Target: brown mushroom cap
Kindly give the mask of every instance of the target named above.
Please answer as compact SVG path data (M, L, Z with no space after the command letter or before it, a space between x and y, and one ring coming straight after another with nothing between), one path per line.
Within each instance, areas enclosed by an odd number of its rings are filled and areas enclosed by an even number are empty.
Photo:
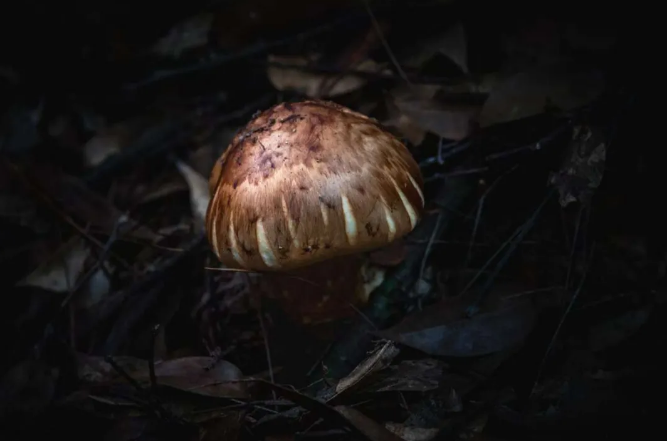
M424 211L423 180L417 164L405 146L371 118L334 103L321 101L278 104L255 117L234 138L213 169L210 180L212 197L208 209L206 223L208 238L216 255L226 266L259 271L281 271L302 267L331 258L379 248L405 235L416 226Z

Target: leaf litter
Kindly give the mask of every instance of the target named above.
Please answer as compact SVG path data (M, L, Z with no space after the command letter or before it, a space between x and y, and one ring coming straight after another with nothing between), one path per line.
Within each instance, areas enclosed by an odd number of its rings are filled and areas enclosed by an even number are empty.
M580 435L582 420L600 439L631 426L633 435L660 417L653 399L666 367L658 355L664 344L664 216L650 189L660 188L661 162L652 143L639 139L645 130L635 103L641 83L627 67L641 45L609 17L527 11L520 18L508 7L463 7L457 2L297 2L290 6L259 0L225 5L192 3L168 7L161 16L119 5L112 14L44 4L46 21L32 11L11 18L17 25L3 41L30 41L35 18L51 40L31 45L28 65L17 45L0 66L0 90L7 101L0 108L0 264L2 362L0 366L0 424L21 439L36 439L45 426L56 437L115 440L146 439L239 440L348 439L387 440L564 438ZM208 173L237 130L254 114L278 102L317 98L332 100L373 117L404 140L420 166L425 184L425 214L412 233L389 246L320 272L324 287L296 277L284 279L221 268L206 241L203 221L209 200ZM86 29L87 39L63 38L62 28ZM58 83L58 95L43 86Z

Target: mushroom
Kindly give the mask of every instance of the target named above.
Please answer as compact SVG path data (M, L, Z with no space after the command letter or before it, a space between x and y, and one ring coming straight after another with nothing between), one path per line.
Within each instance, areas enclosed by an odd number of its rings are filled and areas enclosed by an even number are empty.
M291 271L373 250L394 242L414 229L424 213L423 179L417 164L405 145L373 119L335 103L325 101L312 100L295 103L281 103L258 114L235 136L212 170L210 181L211 198L206 217L207 236L214 252L225 267L270 273Z

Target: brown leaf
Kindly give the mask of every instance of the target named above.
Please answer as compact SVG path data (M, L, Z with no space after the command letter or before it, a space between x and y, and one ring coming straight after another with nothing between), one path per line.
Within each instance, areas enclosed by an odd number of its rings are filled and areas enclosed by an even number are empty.
M599 71L581 69L562 63L539 67L512 75L499 82L493 90L484 105L479 120L480 126L484 127L537 115L544 112L549 107L555 107L564 111L568 111L587 104L601 94L604 86L604 79Z
M336 393L339 394L359 383L366 377L387 367L391 362L400 352L392 342L386 342L361 363L348 375L339 381L335 389Z
M440 102L434 98L435 90L430 98L426 93L417 93L407 91L393 91L393 102L400 112L420 127L441 137L454 140L460 140L467 137L473 128L472 121L476 119L481 109L481 105L472 104L450 103Z
M423 141L427 133L427 131L421 127L411 118L403 114L399 114L383 122L386 126L396 128L402 136L406 138L410 143L416 146L420 145Z
M489 354L509 348L521 342L531 330L534 324L536 314L531 299L523 297L490 297L482 307L481 311L470 318L466 315L467 307L471 305L470 295L463 299L446 299L408 316L399 324L387 330L376 332L378 336L404 344L432 355L458 357L468 357Z
M353 408L345 406L336 406L335 409L370 440L375 441L402 441L402 438L401 438L377 422L373 420L357 410Z
M233 382L240 379L244 376L234 364L223 360L217 361L212 357L201 356L199 357L188 357L156 363L155 368L155 373L160 383L179 389L205 395L220 397L243 398L247 397L245 384ZM143 377L145 380L148 373L146 369Z
M217 361L212 357L198 356L155 362L155 373L158 384L198 394L218 397L243 398L247 397L246 385L239 381L243 376L239 369L231 363L223 360ZM104 358L79 354L78 359L79 378L90 383L100 383L125 381ZM135 380L145 383L150 381L148 361L132 357L114 357L114 361Z

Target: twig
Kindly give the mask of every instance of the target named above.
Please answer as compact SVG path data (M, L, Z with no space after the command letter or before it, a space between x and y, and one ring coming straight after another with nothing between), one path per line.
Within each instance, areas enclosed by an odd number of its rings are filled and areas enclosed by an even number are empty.
M157 388L157 381L155 371L155 345L156 341L160 328L160 324L158 324L153 327L151 338L151 343L149 363L149 373L151 388L154 392Z
M521 225L487 262L484 266L467 285L460 295L466 293L484 271L501 251L507 247L506 251L489 276L479 293L476 301L467 308L467 314L469 317L477 313L486 295L486 293L492 285L501 269L505 266L510 257L514 252L516 248L533 226L539 214L548 201L555 192L555 188L550 188L546 196L533 213L528 220Z
M128 381L146 401L149 405L152 411L159 417L176 422L185 423L186 421L178 417L162 406L155 396L149 393L133 378L110 356L106 356L105 361L111 365L113 369L117 371L126 381Z
M565 284L565 289L569 289L571 276L574 265L574 258L579 237L581 223L585 207L581 205L579 211L577 218L573 240L572 241L568 267Z
M592 261L595 249L595 242L591 248L590 255L587 260L587 264L576 291L574 293L556 328L539 366L530 395L532 396L541 376L547 359L552 350L562 327L567 317L581 292L587 278Z
M543 137L541 139L534 143L519 147L488 155L484 158L487 162L499 159L526 151L536 151L540 150L548 143L554 140L559 135L571 127L572 122L569 119L568 121Z
M269 376L271 383L275 383L271 353L266 328L264 323L262 303L260 297L259 305L257 309L257 314L259 323L262 334ZM273 399L277 401L277 396L275 390L272 390ZM249 285L253 284L251 279L249 275L246 275Z
M499 177L488 187L484 193L480 198L473 228L473 230L469 244L468 250L464 267L468 267L472 258L472 250L475 240L478 228L480 222L484 204L486 199L490 193L497 185L503 178L515 170L519 165L514 165L511 169L507 171Z
M123 213L116 221L113 229L102 249L97 260L78 282L75 287L61 303L61 309L65 307L68 304L72 297L103 264L107 260L109 253L110 255L112 245L118 240L119 232L121 225L129 219L127 215Z
M441 137L439 144L437 159L438 164L443 165L445 161L445 159L455 155L467 149L471 146L472 142L470 139L464 141L460 141L449 145L448 144L446 154L443 150L442 139Z
M444 216L443 209L439 210L437 220L435 226L426 246L423 256L419 271L418 281L423 280L423 277L428 257L429 257L433 247L437 234L441 232L440 227L442 220Z
M424 182L431 182L437 180L445 179L451 177L471 174L475 174L487 172L489 169L489 167L478 167L480 168L475 168L460 170L454 172L446 173L435 173L428 177L424 179Z
M395 67L398 73L409 86L413 88L413 84L410 81L394 54L385 38L382 30L380 25L377 20L367 0L360 0L363 4L371 20L372 24L375 29L376 33L392 63Z

